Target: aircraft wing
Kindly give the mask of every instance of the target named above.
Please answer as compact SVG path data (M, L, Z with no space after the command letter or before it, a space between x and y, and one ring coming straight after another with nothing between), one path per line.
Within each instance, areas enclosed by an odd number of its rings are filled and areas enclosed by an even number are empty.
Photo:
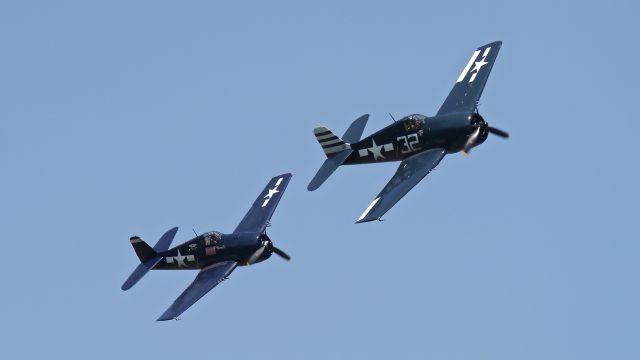
M408 158L402 161L399 167L394 175L384 188L363 213L357 221L359 223L377 220L382 216L390 209L406 194L437 166L446 153L446 149L436 148L419 153Z
M257 198L251 207L234 231L234 233L243 232L255 232L260 233L264 231L279 202L281 197L285 190L292 176L289 172L272 178Z
M500 40L480 47L473 53L466 66L458 78L453 88L438 111L437 115L460 112L473 112L479 100L494 63L496 59L502 43Z
M162 321L175 319L226 278L237 267L237 262L233 261L226 261L212 265L201 270L195 279L187 288L162 315L156 321Z

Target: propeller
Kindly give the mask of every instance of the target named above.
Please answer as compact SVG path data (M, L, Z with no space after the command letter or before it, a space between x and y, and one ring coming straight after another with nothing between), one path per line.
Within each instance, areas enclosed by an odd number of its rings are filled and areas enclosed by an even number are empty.
M509 134L506 132L497 128L489 126L487 122L484 119L479 113L477 107L473 116L472 122L472 126L476 127L465 143L463 149L464 154L468 155L470 151L474 146L478 145L486 139L488 132L495 135L506 139L509 138Z
M493 134L506 139L509 138L509 134L506 132L502 130L489 126L487 127L488 131Z
M270 239L265 235L266 239L262 241L261 246L251 255L247 261L247 265L251 265L255 263L261 257L265 250L269 249L271 251L288 261L292 258L290 256L280 249L274 246Z
M272 246L272 251L284 259L288 261L292 260L291 259L291 257L283 251L280 249L274 246Z

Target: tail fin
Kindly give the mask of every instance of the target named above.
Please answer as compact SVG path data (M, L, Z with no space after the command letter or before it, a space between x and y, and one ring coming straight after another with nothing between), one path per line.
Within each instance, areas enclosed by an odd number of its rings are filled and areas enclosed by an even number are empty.
M152 248L138 236L134 236L129 239L138 257L142 263L146 262L152 258L157 256L157 252Z
M322 147L328 158L331 155L350 148L349 144L344 142L341 138L337 137L332 131L325 127L318 127L314 129L314 134L317 140Z
M328 129L324 127L319 127L314 129L314 134L325 152L327 158L307 187L309 191L317 190L326 180L339 166L343 164L353 151L349 143L358 142L360 139L367 122L369 115L365 114L354 121L349 127L341 139L336 136Z
M365 114L355 120L345 132L342 139L335 135L332 131L325 127L318 127L314 129L314 135L322 147L327 157L329 157L340 152L351 148L349 143L354 143L359 141L367 122L369 115Z

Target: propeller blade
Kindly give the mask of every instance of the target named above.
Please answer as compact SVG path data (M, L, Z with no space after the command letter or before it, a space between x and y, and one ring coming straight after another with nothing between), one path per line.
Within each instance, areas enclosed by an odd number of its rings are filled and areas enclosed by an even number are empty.
M471 134L464 146L463 151L467 155L471 149L475 143L475 142L479 135L481 130L481 126L478 126L475 132Z
M288 261L292 258L291 257L283 251L279 249L274 246L272 246L272 251L284 259Z
M246 264L251 265L257 261L266 249L266 245L263 245L254 252L248 260Z
M489 132L495 135L499 136L503 138L509 138L509 134L506 132L502 130L489 126L488 129Z

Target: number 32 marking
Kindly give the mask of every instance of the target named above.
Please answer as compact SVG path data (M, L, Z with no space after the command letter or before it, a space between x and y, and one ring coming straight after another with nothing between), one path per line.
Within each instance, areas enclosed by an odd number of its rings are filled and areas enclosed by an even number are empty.
M397 141L401 143L401 153L405 154L408 153L416 151L421 150L421 146L418 146L419 142L419 139L417 133L413 133L406 136L401 136L397 138Z

